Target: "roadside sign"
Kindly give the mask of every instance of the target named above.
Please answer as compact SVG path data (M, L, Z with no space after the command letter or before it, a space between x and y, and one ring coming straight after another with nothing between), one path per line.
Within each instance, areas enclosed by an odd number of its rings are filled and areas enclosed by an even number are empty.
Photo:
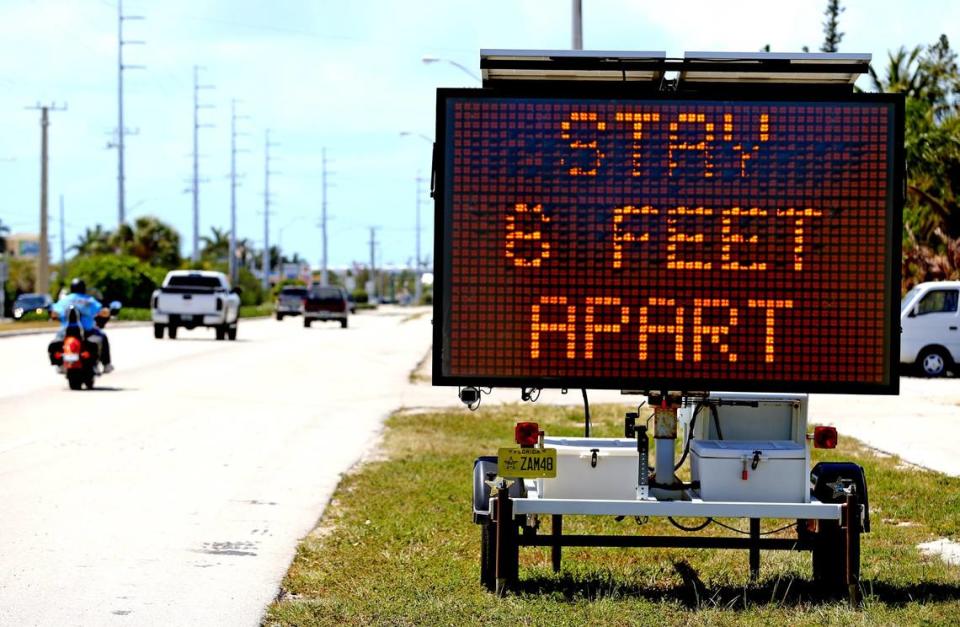
M897 393L900 212L903 167L902 98L880 94L834 94L829 97L738 93L709 95L642 96L626 88L522 87L438 91L437 280L435 291L434 384L634 389Z

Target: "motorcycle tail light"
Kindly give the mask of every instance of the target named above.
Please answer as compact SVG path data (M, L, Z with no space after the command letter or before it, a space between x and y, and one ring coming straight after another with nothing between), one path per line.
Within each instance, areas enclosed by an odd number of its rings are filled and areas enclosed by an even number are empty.
M90 358L90 354L88 351L85 351L81 352L81 358L85 359L89 359Z
M838 437L837 428L830 426L816 426L814 430L813 440L815 448L833 449L836 448L838 441Z
M64 353L75 354L79 353L81 350L81 343L79 339L74 337L69 337L64 340L63 347Z
M528 448L536 446L539 440L539 436L540 432L538 423L532 422L521 422L516 424L515 431L515 440L521 447Z

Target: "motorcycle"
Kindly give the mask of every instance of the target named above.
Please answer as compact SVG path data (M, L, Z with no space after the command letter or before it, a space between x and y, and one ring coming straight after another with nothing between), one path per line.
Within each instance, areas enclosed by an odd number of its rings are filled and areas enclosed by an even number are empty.
M89 390L94 387L95 377L104 373L100 361L100 357L102 337L95 335L87 336L79 320L79 313L74 307L70 307L67 313L67 322L62 341L54 340L49 347L51 362L57 369L58 373L65 374L71 390L80 390L85 385ZM104 328L112 315L116 314L120 308L120 303L113 301L108 308L101 309L94 318L97 328Z

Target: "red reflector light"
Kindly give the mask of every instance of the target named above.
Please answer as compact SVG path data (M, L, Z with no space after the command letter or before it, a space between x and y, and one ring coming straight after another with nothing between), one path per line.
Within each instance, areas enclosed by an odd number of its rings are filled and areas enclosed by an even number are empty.
M540 432L538 423L532 422L521 422L516 424L515 431L515 441L522 447L528 448L536 446L539 440L539 436Z
M69 337L64 340L63 347L65 353L69 353L74 354L79 353L81 349L81 343L79 339L74 337Z
M836 448L838 441L838 437L837 428L830 426L817 426L814 430L813 440L815 448L833 449Z

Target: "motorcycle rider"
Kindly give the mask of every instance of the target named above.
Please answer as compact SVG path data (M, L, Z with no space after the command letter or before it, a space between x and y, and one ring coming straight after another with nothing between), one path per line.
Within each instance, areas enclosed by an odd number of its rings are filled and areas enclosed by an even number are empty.
M103 373L110 373L113 369L111 362L108 338L96 324L95 318L103 308L102 304L92 297L86 294L86 284L82 278L75 278L71 281L70 292L52 306L52 311L61 322L61 329L49 347L51 363L55 363L53 354L64 339L68 321L69 311L72 306L77 311L80 325L83 329L86 338L98 344L100 348L99 359L103 367Z

